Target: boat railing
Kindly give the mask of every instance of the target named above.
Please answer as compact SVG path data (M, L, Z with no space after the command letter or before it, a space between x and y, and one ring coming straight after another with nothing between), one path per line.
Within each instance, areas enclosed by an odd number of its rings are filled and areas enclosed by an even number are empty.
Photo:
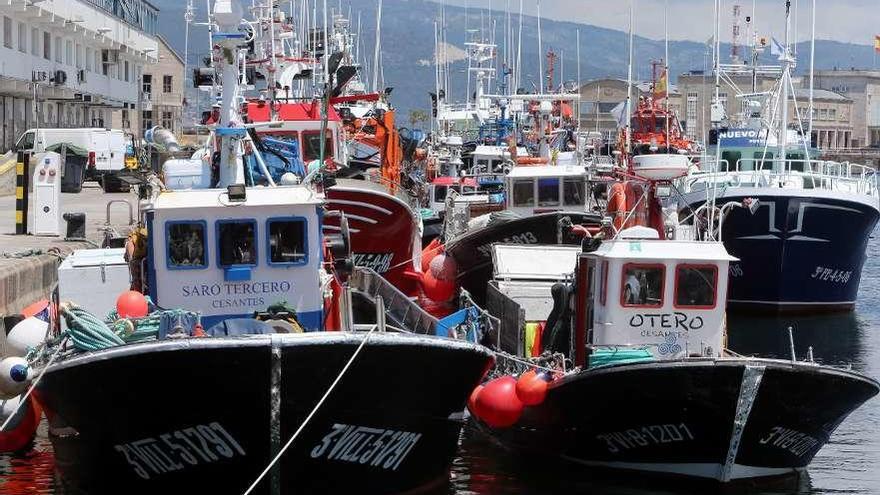
M687 175L687 190L702 190L713 185L723 187L747 187L758 188L767 187L797 189L814 189L843 192L879 197L877 171L871 167L854 163L823 160L781 159L738 159L732 168L727 160L702 159L700 171Z
M427 312L372 269L356 266L349 280L350 286L375 300L377 296L381 296L385 309L385 314L391 321L395 321L413 333L434 335L438 320Z

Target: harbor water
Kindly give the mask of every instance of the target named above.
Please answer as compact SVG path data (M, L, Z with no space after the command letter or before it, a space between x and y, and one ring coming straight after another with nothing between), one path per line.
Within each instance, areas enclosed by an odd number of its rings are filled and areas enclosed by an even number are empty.
M872 377L880 377L880 240L873 236L869 244L857 307L855 313L807 317L761 317L729 316L730 347L740 353L785 358L790 358L790 344L786 327L793 327L795 349L798 359L806 359L810 346L817 361L827 364L851 367ZM516 459L471 429L466 428L446 486L437 493L463 495L569 493L655 495L664 494L707 493L710 487L675 480L639 477L617 473L585 472L575 467L554 462L550 459ZM875 397L845 420L814 460L806 475L776 482L725 487L722 493L778 494L880 493L880 416L880 398ZM28 495L43 494L62 495L81 494L77 490L66 486L56 475L52 450L43 424L31 452L13 456L0 454L0 495Z

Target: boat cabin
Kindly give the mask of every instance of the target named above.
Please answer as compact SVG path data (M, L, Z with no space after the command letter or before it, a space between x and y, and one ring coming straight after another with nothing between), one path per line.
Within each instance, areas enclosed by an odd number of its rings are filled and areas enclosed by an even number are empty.
M224 319L238 317L252 317L255 311L265 311L268 306L283 302L295 310L303 329L317 330L322 326L323 302L319 273L322 261L321 220L323 201L307 187L298 185L268 188L228 189L199 189L182 192L166 191L143 204L148 232L146 265L149 294L158 306L168 308L185 308L202 313L202 324L206 328Z
M428 187L429 208L438 215L442 216L446 209L446 199L450 190L454 191L460 194L467 195L476 194L478 187L477 181L472 178L463 178L447 176L441 176L432 180Z
M276 121L272 122L272 115L268 101L251 101L245 104L243 114L247 123L266 123L266 127L257 127L257 132L260 137L267 137L283 141L293 141L297 144L303 162L307 164L320 158L321 132L322 122L319 103L276 103ZM344 134L341 117L331 106L328 110L327 127L325 131L325 157L332 157L335 163L343 165L347 163L347 148L344 144ZM270 154L266 159L272 159Z
M539 213L558 211L587 211L588 175L583 166L541 165L543 166L515 166L505 178L507 209L526 216Z
M511 156L511 148L507 146L478 145L471 154L472 160L471 174L491 174L500 173L503 171L505 163L516 158ZM528 151L523 147L516 147L517 157L523 157L529 156Z
M725 312L729 262L734 260L720 243L660 240L651 228L635 227L621 232L623 237L602 243L595 251L585 252L581 247L513 244L493 245L494 278L488 284L486 310L501 321L497 340L502 350L522 356L538 356L546 350L565 353L578 365L585 365L590 354L602 357L596 361L609 362L609 354L620 353L621 360L637 355L641 359L673 359L721 356L725 343Z

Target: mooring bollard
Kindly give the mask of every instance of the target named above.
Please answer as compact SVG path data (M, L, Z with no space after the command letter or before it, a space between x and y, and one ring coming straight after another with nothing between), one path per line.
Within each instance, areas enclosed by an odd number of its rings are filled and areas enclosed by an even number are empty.
M28 209L28 201L30 185L28 170L29 155L23 152L18 152L17 158L16 169L16 235L27 235Z

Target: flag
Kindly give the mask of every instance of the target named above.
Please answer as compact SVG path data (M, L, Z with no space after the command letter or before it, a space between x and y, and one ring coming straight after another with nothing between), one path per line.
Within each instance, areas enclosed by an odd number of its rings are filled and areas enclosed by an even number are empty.
M665 98L666 96L668 85L668 75L666 69L664 68L654 86L654 95L655 100L659 100Z
M626 127L627 120L626 109L626 101L622 101L611 110L610 112L617 122L618 128L622 128Z
M874 42L874 46L875 52L880 53L880 35L875 35Z
M771 37L771 48L770 46L771 55L775 55L781 58L785 52L785 49L781 43L777 40Z

